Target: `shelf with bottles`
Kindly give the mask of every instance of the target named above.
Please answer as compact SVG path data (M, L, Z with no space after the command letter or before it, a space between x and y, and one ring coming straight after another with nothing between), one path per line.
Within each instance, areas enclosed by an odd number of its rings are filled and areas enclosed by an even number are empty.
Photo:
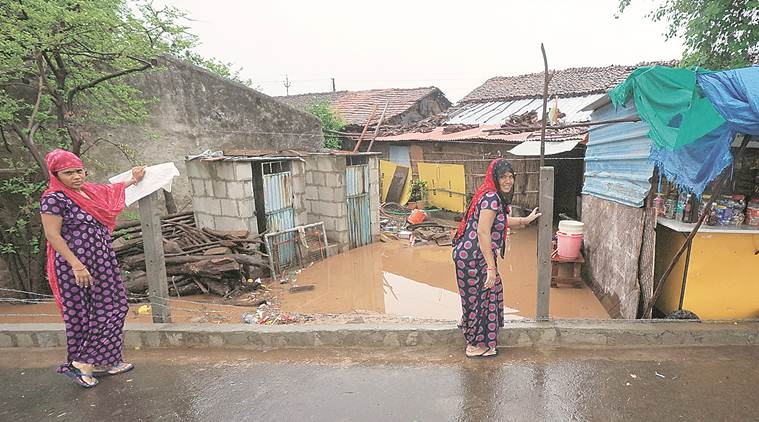
M733 180L728 185L732 191L715 199L708 212L707 217L704 222L705 226L735 227L746 226L759 228L759 175L757 175L752 189L737 187ZM663 178L661 192L657 193L654 200L657 216L681 223L697 223L700 213L705 212L706 206L712 195L708 189L700 198L689 192L678 190L676 186Z

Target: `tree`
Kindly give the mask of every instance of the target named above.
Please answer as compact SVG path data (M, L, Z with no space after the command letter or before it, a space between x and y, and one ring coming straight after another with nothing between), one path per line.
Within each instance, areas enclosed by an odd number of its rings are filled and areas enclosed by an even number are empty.
M329 102L323 101L314 103L306 107L305 111L316 116L320 120L323 130L340 131L348 124L337 114L331 110ZM341 149L342 146L339 137L333 133L325 132L325 147L333 149Z
M173 55L187 59L223 76L239 80L239 73L220 61L203 58L191 51L198 39L181 23L187 19L185 13L173 7L155 8L149 0L3 0L0 5L0 139L4 148L0 188L4 200L0 204L0 256L5 258L18 285L26 290L35 290L44 257L38 213L38 196L46 185L47 171L43 153L55 147L68 149L78 155L105 139L94 139L88 128L105 128L126 125L142 125L147 117L147 106L152 100L127 83L127 76L160 69L157 59L163 55Z
M683 66L700 66L715 70L748 66L759 53L759 0L662 0L659 6L647 15L655 21L667 20L668 26L665 36L667 40L680 35L684 41ZM621 14L629 6L632 0L619 0L619 10Z

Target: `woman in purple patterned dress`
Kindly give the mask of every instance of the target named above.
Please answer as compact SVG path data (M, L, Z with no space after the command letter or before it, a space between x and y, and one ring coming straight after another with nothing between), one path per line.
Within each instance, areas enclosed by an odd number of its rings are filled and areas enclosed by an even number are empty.
M81 160L70 152L58 149L46 155L50 185L42 195L40 212L48 244L48 278L66 328L68 361L57 370L72 378L80 385L88 388L97 385L97 376L114 375L130 371L134 365L122 361L123 326L128 308L126 296L110 235L115 225L115 219L124 207L124 188L139 182L144 176L144 167L134 167L130 182L107 185L98 185L85 182L85 173Z
M466 357L487 357L496 355L498 329L503 325L504 318L503 287L497 267L496 251L500 250L503 259L507 229L509 225L524 225L529 224L540 216L536 207L528 217L508 217L508 208L511 199L514 181L514 172L510 164L504 159L497 159L491 162L486 173L486 178L470 202L466 216L461 222L454 240L453 259L455 264L458 286L462 301L462 319L459 326L466 340L467 346L465 351Z

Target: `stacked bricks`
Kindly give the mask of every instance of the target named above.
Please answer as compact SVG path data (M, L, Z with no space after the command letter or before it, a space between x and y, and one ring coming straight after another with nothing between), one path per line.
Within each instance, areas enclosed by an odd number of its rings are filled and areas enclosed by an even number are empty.
M242 161L225 161L207 162L199 160L186 161L187 173L190 185L196 222L199 227L205 227L218 230L248 230L252 233L258 233L257 221L255 215L255 205L253 191L251 162Z
M340 252L348 249L349 241L349 235L347 213L347 196L345 183L346 163L345 157L326 154L313 154L306 158L308 171L305 177L305 196L309 222L313 223L323 221L327 237L331 243L337 244Z

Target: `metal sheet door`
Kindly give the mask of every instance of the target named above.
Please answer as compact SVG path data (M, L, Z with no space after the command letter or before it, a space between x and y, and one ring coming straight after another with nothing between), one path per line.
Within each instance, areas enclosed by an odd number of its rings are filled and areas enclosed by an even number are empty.
M295 226L294 220L293 195L291 181L291 171L286 171L268 174L264 171L263 178L264 200L264 207L266 216L267 230L270 233L291 229ZM280 268L289 266L297 258L295 246L295 237L291 232L283 237L284 243L278 246L279 255L278 259ZM268 163L263 164L265 167Z
M346 173L347 207L348 215L349 243L349 248L354 248L371 243L371 226L369 200L369 176L368 165L347 166Z

